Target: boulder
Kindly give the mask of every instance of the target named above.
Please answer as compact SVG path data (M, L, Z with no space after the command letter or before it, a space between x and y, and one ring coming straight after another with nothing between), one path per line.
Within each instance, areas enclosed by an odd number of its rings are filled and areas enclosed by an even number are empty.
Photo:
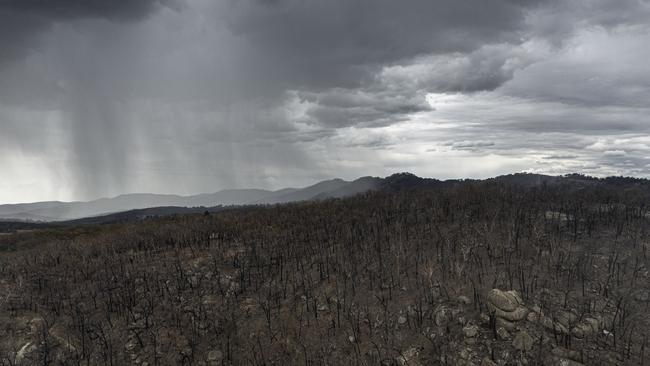
M515 349L526 352L531 350L533 346L533 339L526 331L522 330L515 334L512 344Z
M507 312L515 311L519 306L522 302L520 297L516 291L502 291L498 289L493 289L487 294L488 307L492 307L490 310L498 309Z
M561 334L568 334L569 332L568 328L558 322L555 322L550 318L540 313L540 317L539 321L544 327L553 332Z
M561 324L566 328L568 328L577 320L578 316L572 311L558 311L556 317L556 321Z
M595 334L599 331L601 324L600 320L596 318L592 317L587 317L580 321L577 325L571 329L571 334L577 338L585 338L591 336Z
M518 321L523 320L527 316L529 312L524 306L519 306L512 311L504 311L500 309L496 308L493 310L495 315L497 317L511 321Z
M516 291L502 291L497 289L493 289L488 293L487 302L488 309L498 318L513 322L524 320L529 313L528 309L522 306L522 300Z
M207 357L206 356L207 361L212 362L221 361L223 358L223 353L219 350L212 350L208 352Z
M477 336L479 331L479 330L478 326L471 324L469 324L463 328L463 333L466 338L473 338Z
M496 327L502 327L509 331L514 331L516 328L516 324L510 321L506 320L502 318L497 317L496 320Z

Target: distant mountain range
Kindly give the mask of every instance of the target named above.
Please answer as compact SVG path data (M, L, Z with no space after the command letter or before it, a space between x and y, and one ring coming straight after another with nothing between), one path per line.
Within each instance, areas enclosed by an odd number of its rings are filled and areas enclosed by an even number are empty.
M392 192L408 189L446 187L476 180L441 180L426 178L421 178L409 173L398 173L385 178L371 177L363 177L350 182L340 179L327 180L304 188L289 188L273 191L257 189L225 190L214 193L189 196L150 194L128 194L110 198L104 198L87 202L61 202L55 201L20 204L10 204L0 205L0 221L44 222L65 221L75 220L79 222L100 223L109 220L101 217L109 215L111 220L118 218L132 218L137 216L160 215L179 213L202 212L206 207L215 212L224 206L243 205L262 205L346 197L369 191L378 190ZM569 184L575 187L587 186L599 183L626 185L650 185L648 180L635 178L612 177L600 179L577 174L562 176L553 176L523 173L519 173L492 178L485 181L498 181L504 183L531 186L546 184Z
M365 177L352 181L347 181L340 179L327 180L301 189L289 188L273 191L257 189L225 190L214 193L188 196L153 194L130 194L122 195L112 198L106 198L85 202L61 202L55 201L19 204L10 204L0 205L0 220L37 221L43 221L48 222L73 220L133 210L157 207L168 207L186 208L209 207L239 205L251 205L272 204L339 197L344 197L371 190L380 189L381 178Z

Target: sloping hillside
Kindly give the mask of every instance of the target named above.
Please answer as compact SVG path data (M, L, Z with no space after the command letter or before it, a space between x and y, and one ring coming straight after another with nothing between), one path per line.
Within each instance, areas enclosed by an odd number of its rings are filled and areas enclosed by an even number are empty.
M648 190L629 195L634 186L602 182L587 190L555 185L532 186L494 181L460 182L432 189L407 188L395 192L377 191L342 199L232 209L210 214L186 214L110 226L40 230L0 236L0 250L11 244L12 252L0 252L0 360L10 360L12 365L64 364L233 365L571 365L647 365L650 356L647 332L650 327L650 248L644 234L650 230ZM412 188L413 177L399 176L400 186Z

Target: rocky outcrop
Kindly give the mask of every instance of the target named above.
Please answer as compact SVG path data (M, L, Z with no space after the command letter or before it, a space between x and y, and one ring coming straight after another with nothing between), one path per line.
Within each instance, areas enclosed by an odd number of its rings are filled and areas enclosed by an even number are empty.
M498 309L505 312L510 312L516 310L522 302L521 298L516 291L502 291L498 289L494 289L489 292L487 296L488 306L490 306L494 309Z
M522 299L516 291L502 291L498 289L492 289L487 296L487 305L490 312L494 314L497 318L512 322L520 321L526 318L529 312L527 308L524 307Z
M499 318L504 319L510 321L519 321L525 319L529 312L525 307L519 306L515 310L511 311L504 311L497 308L493 310L494 314Z
M602 326L603 322L601 317L590 317L592 316L583 318L577 325L571 329L571 334L577 338L582 339L592 336L598 333Z
M559 311L553 316L546 315L538 306L534 306L526 319L531 322L540 324L549 331L559 334L569 334L569 329L571 329L571 325L577 320L577 315L571 311Z

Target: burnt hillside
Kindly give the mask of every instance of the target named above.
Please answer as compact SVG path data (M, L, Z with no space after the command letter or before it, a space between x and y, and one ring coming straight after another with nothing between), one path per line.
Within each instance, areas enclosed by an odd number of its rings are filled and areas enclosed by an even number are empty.
M389 189L348 198L265 207L243 208L208 214L188 214L76 231L62 228L0 235L0 246L11 245L12 251L0 252L0 365L339 365L644 365L650 362L647 335L650 328L650 280L648 190L637 182L585 183L571 189L559 184L530 185L496 181L461 183L418 188L413 177L404 175L396 183L413 189Z

